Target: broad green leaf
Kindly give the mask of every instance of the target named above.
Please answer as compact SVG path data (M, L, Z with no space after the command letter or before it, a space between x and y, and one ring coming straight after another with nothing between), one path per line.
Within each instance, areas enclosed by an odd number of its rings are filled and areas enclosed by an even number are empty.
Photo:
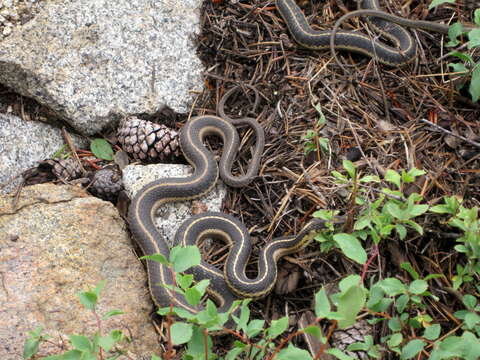
M392 332L397 332L401 331L402 327L402 325L400 319L397 317L391 317L393 318L389 319L387 323L389 328Z
M364 288L359 285L351 287L339 297L338 302L337 311L342 315L343 319L338 322L339 328L343 329L354 324L356 321L356 317L365 304L366 300L366 296Z
M424 332L423 337L428 340L432 341L437 340L441 332L441 326L438 324L433 324L430 326L426 327Z
M407 219L407 215L404 210L401 209L399 205L391 201L389 201L385 206L385 210L387 210L390 215L397 219L401 220L405 220Z
M225 358L225 360L234 360L238 359L238 356L246 349L243 347L235 347L228 352Z
M418 295L424 293L428 288L428 283L425 281L420 279L418 280L414 280L409 286L409 291L414 294Z
M290 343L288 347L281 350L278 354L275 359L280 360L312 360L312 358L308 352L306 350L300 349L294 346Z
M423 350L423 349L426 344L423 340L416 339L409 341L402 349L401 355L401 359L410 359L414 357Z
M401 178L399 174L395 171L390 169L388 169L385 174L385 180L396 185L398 189L401 185Z
M428 8L430 10L435 7L445 3L455 3L455 0L432 0Z
M185 290L190 287L193 282L193 275L191 274L185 274L177 273L176 276L176 281L179 286L184 290Z
M458 73L468 73L468 68L462 63L449 63L448 65L451 69L452 67L453 72Z
M191 246L181 247L177 246L172 249L170 255L170 260L173 265L175 272L182 272L192 267L200 264L201 259L201 255L199 249L195 246Z
M414 280L416 280L420 278L420 276L418 273L412 266L409 262L405 262L400 265L401 268L407 271Z
M141 260L145 259L147 260L151 260L167 266L169 265L169 263L167 259L161 254L156 254L148 255L140 257Z
M318 326L312 325L302 329L302 330L306 333L313 336L318 339L319 339L322 337L322 333L321 329Z
M403 339L403 338L402 334L398 332L399 333L394 333L387 342L387 345L390 347L388 348L393 348L398 346L402 343Z
M380 178L378 176L374 175L366 175L359 179L360 182L374 182L378 183L380 182Z
M186 343L192 338L193 333L192 324L180 322L175 322L171 327L171 335L172 341L174 345L178 345Z
M109 311L103 315L102 319L105 320L113 316L125 314L124 313L123 311L114 309Z
M277 320L272 320L271 324L268 330L268 337L272 339L276 338L288 329L288 317L283 317Z
M338 285L339 288L342 293L346 292L350 287L359 285L361 280L361 276L354 274L350 275L349 275L341 280Z
M407 289L405 285L399 280L395 278L387 278L378 282L378 284L384 291L384 292L390 296L394 296L405 293Z
M113 346L114 345L116 341L112 335L110 333L109 335L101 337L100 338L98 343L101 348L108 352Z
M93 292L87 291L89 292L83 292L78 294L80 302L81 302L83 306L90 310L94 310L98 299L97 295Z
M351 161L347 160L343 160L343 166L346 171L351 179L354 179L356 175L356 170L355 166Z
M477 102L480 97L480 66L477 65L472 73L471 78L469 89L470 94L473 102Z
M104 139L97 138L92 141L90 145L90 148L92 152L96 157L101 159L110 161L114 159L113 158L114 153L110 144Z
M190 340L187 344L187 348L184 355L192 356L189 358L195 360L200 359L205 360L205 340L204 336L203 331L199 326L193 327L193 332ZM208 360L215 358L211 352L212 344L212 340L210 336L208 336L207 341Z
M73 347L81 351L91 351L92 349L92 345L89 339L86 337L82 335L71 335L70 334L69 339Z
M472 310L476 307L477 303L477 298L476 300L475 296L469 294L465 294L462 300L464 304L467 308Z
M77 350L70 350L61 355L48 356L48 357L41 359L44 360L82 360L87 359L88 353L87 354L81 351Z
M468 45L468 49L472 49L479 46L480 44L480 29L477 28L470 31L469 31L467 35L469 39Z
M411 218L419 216L425 213L428 209L429 208L428 205L424 204L416 204L409 208L408 211L409 218Z
M151 360L161 360L161 358L160 357L156 355L152 355L151 358Z
M330 348L325 351L325 353L332 355L341 360L354 360L354 358L345 354L345 353L340 350L336 348Z
M315 313L316 317L324 318L329 314L331 310L331 306L328 297L327 297L325 289L323 287L320 291L315 294Z
M28 359L30 358L38 352L38 348L40 343L38 339L36 339L28 338L25 343L24 345L23 354L23 359Z
M252 338L258 335L263 329L265 322L265 320L255 319L253 319L248 323L247 328L246 335L250 338Z
M333 239L337 244L342 251L345 256L355 261L360 264L364 264L367 259L367 255L361 244L356 237L350 234L341 233L333 235Z
M185 292L185 298L189 304L195 306L199 304L202 297L202 294L195 288L188 288Z

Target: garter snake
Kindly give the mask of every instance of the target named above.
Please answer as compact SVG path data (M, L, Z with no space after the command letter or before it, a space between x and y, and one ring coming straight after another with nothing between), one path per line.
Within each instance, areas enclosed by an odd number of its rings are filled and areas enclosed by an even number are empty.
M169 247L155 226L154 217L159 207L168 202L186 200L196 198L209 191L215 184L219 175L228 186L240 187L247 185L257 174L264 145L264 134L260 125L252 118L233 119L214 116L200 116L191 119L184 125L180 133L180 143L183 154L194 169L193 175L183 178L172 178L156 180L146 185L135 195L129 208L128 219L134 238L145 255L159 253L168 258L169 254ZM250 280L245 274L245 268L251 248L250 238L244 225L231 216L222 213L206 212L193 217L182 224L176 235L176 242L185 245L196 244L206 237L220 239L230 244L231 248L224 269L224 273L202 261L200 265L190 269L196 280L210 279L209 293L219 302L219 311L227 311L234 300L240 296L257 298L266 295L275 283L277 259L285 254L295 252L306 246L313 236L314 231L323 227L325 223L319 219L312 220L294 237L285 237L273 240L260 252L258 277ZM183 296L158 284L174 285L173 278L169 268L155 261L147 260L147 269L150 294L158 307L164 307L172 304L194 313L202 308L190 305ZM256 147L249 167L244 176L233 176L231 170L234 159L240 144L239 137L235 125L248 124L254 128L256 135ZM218 165L213 156L203 143L205 137L212 134L222 138L224 148Z
M428 21L416 20L410 20L381 11L378 0L362 0L361 5L362 9L350 12L341 17L336 23L333 30L318 31L311 28L301 10L294 0L276 0L276 6L295 41L303 47L315 50L326 49L338 49L351 51L377 58L379 62L392 66L401 66L414 59L416 52L416 45L411 35L401 26L423 29L443 33L448 33L448 25ZM368 16L369 23L384 36L394 43L395 47L373 40L366 34L355 31L337 30L341 23L354 16Z

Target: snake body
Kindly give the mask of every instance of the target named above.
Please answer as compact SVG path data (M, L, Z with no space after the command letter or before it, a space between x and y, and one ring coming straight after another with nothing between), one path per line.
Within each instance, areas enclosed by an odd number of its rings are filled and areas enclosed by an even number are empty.
M133 236L145 255L159 253L168 258L170 249L155 226L154 219L157 209L167 202L180 201L196 198L208 192L215 184L219 175L227 185L238 187L247 185L257 173L264 144L264 135L261 127L254 119L228 120L214 116L201 116L190 119L182 129L180 135L180 144L184 156L195 169L190 177L162 179L149 183L136 194L129 208L128 219ZM176 242L185 245L196 244L207 236L224 240L231 245L224 273L202 261L200 265L190 269L196 280L207 279L211 281L208 291L218 302L220 311L227 311L237 297L260 297L266 295L275 283L277 258L286 254L297 251L308 244L313 237L315 230L324 227L323 220L315 219L307 224L297 236L275 239L260 252L258 276L254 279L249 279L245 273L245 268L251 249L250 238L243 224L231 216L221 213L207 212L193 217L186 221L176 233ZM194 313L202 308L190 305L184 297L157 284L174 285L173 278L169 268L155 261L147 260L148 279L151 296L158 307L164 307L172 304ZM234 125L246 123L253 127L256 133L256 147L248 170L244 176L232 176L231 170L234 159L240 145L239 137ZM213 134L222 138L224 148L218 166L213 156L203 143L204 137Z
M409 32L402 27L418 28L443 33L448 33L448 25L427 21L411 20L380 11L379 0L363 0L361 4L362 10L353 11L342 16L337 22L333 30L318 31L311 28L301 10L294 0L276 0L276 5L290 32L295 41L304 47L315 50L332 48L351 51L377 58L379 62L392 66L398 66L406 64L415 58L416 50L416 44ZM339 25L348 19L355 16L368 16L369 23L378 31L387 38L392 41L395 46L390 46L379 41L374 41L366 34L355 31L338 30Z

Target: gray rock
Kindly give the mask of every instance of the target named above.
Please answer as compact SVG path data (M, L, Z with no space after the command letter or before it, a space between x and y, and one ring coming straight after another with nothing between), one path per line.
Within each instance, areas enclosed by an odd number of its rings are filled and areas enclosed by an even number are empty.
M156 220L156 225L162 235L170 246L172 246L174 236L179 226L187 219L196 213L207 211L221 211L223 201L226 195L226 187L220 180L212 191L196 200L169 203L159 209ZM155 164L146 166L136 165L129 165L123 171L123 182L128 195L131 198L144 186L152 181L162 178L178 177L182 177L192 174L192 167L184 165L160 164Z
M109 124L127 115L153 114L167 106L178 112L187 112L193 95L191 90L202 88L202 64L196 56L192 40L194 33L199 31L199 8L202 0L116 0L65 0L45 2L43 8L32 21L17 29L0 44L0 81L22 94L32 98L49 107L83 133L92 134L99 131Z
M61 134L61 130L50 125L43 123L32 121L24 121L16 116L0 114L0 186L8 183L9 185L0 189L0 193L6 193L12 190L22 180L18 178L9 184L10 180L25 170L36 165L38 162L49 158L64 145L64 141ZM77 137L73 137L74 141L77 145L85 146L87 142Z
M66 185L40 184L23 189L16 209L12 208L14 196L0 196L0 360L22 360L23 345L28 332L42 325L45 333L51 334L53 344L42 345L39 352L44 356L60 353L60 348L54 345L65 341L70 334L93 335L97 330L95 315L81 305L77 294L95 286L102 280L106 280L106 284L100 295L97 312L101 315L112 309L120 309L125 313L102 321L102 333L107 334L114 329L122 330L125 335L132 337L133 343L122 342L120 347L129 352L130 358L137 359L159 351L156 331L151 324L150 315L153 307L146 284L146 275L143 267L135 255L124 222L112 204L90 196L80 187Z

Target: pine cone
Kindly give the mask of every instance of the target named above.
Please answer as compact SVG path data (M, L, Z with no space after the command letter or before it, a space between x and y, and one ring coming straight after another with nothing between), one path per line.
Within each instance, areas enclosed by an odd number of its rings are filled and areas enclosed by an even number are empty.
M144 120L133 117L129 117L117 131L117 138L123 150L130 154L137 160L153 161L158 160L162 161L169 158L180 155L180 146L177 132L163 125L157 124Z
M116 166L109 166L95 172L92 179L89 189L92 194L105 200L112 201L116 200L120 191L124 188L121 174L120 169Z
M364 342L367 335L373 335L373 331L372 326L368 324L367 320L360 320L350 327L342 330L338 330L333 333L332 338L332 346L338 348L343 351L348 355L356 359L367 359L369 358L366 352L362 351L346 351L346 348L351 344L359 342Z
M78 178L82 176L82 172L79 163L73 158L69 158L65 159L49 159L44 162L52 166L52 172L56 177L65 181L69 181Z

